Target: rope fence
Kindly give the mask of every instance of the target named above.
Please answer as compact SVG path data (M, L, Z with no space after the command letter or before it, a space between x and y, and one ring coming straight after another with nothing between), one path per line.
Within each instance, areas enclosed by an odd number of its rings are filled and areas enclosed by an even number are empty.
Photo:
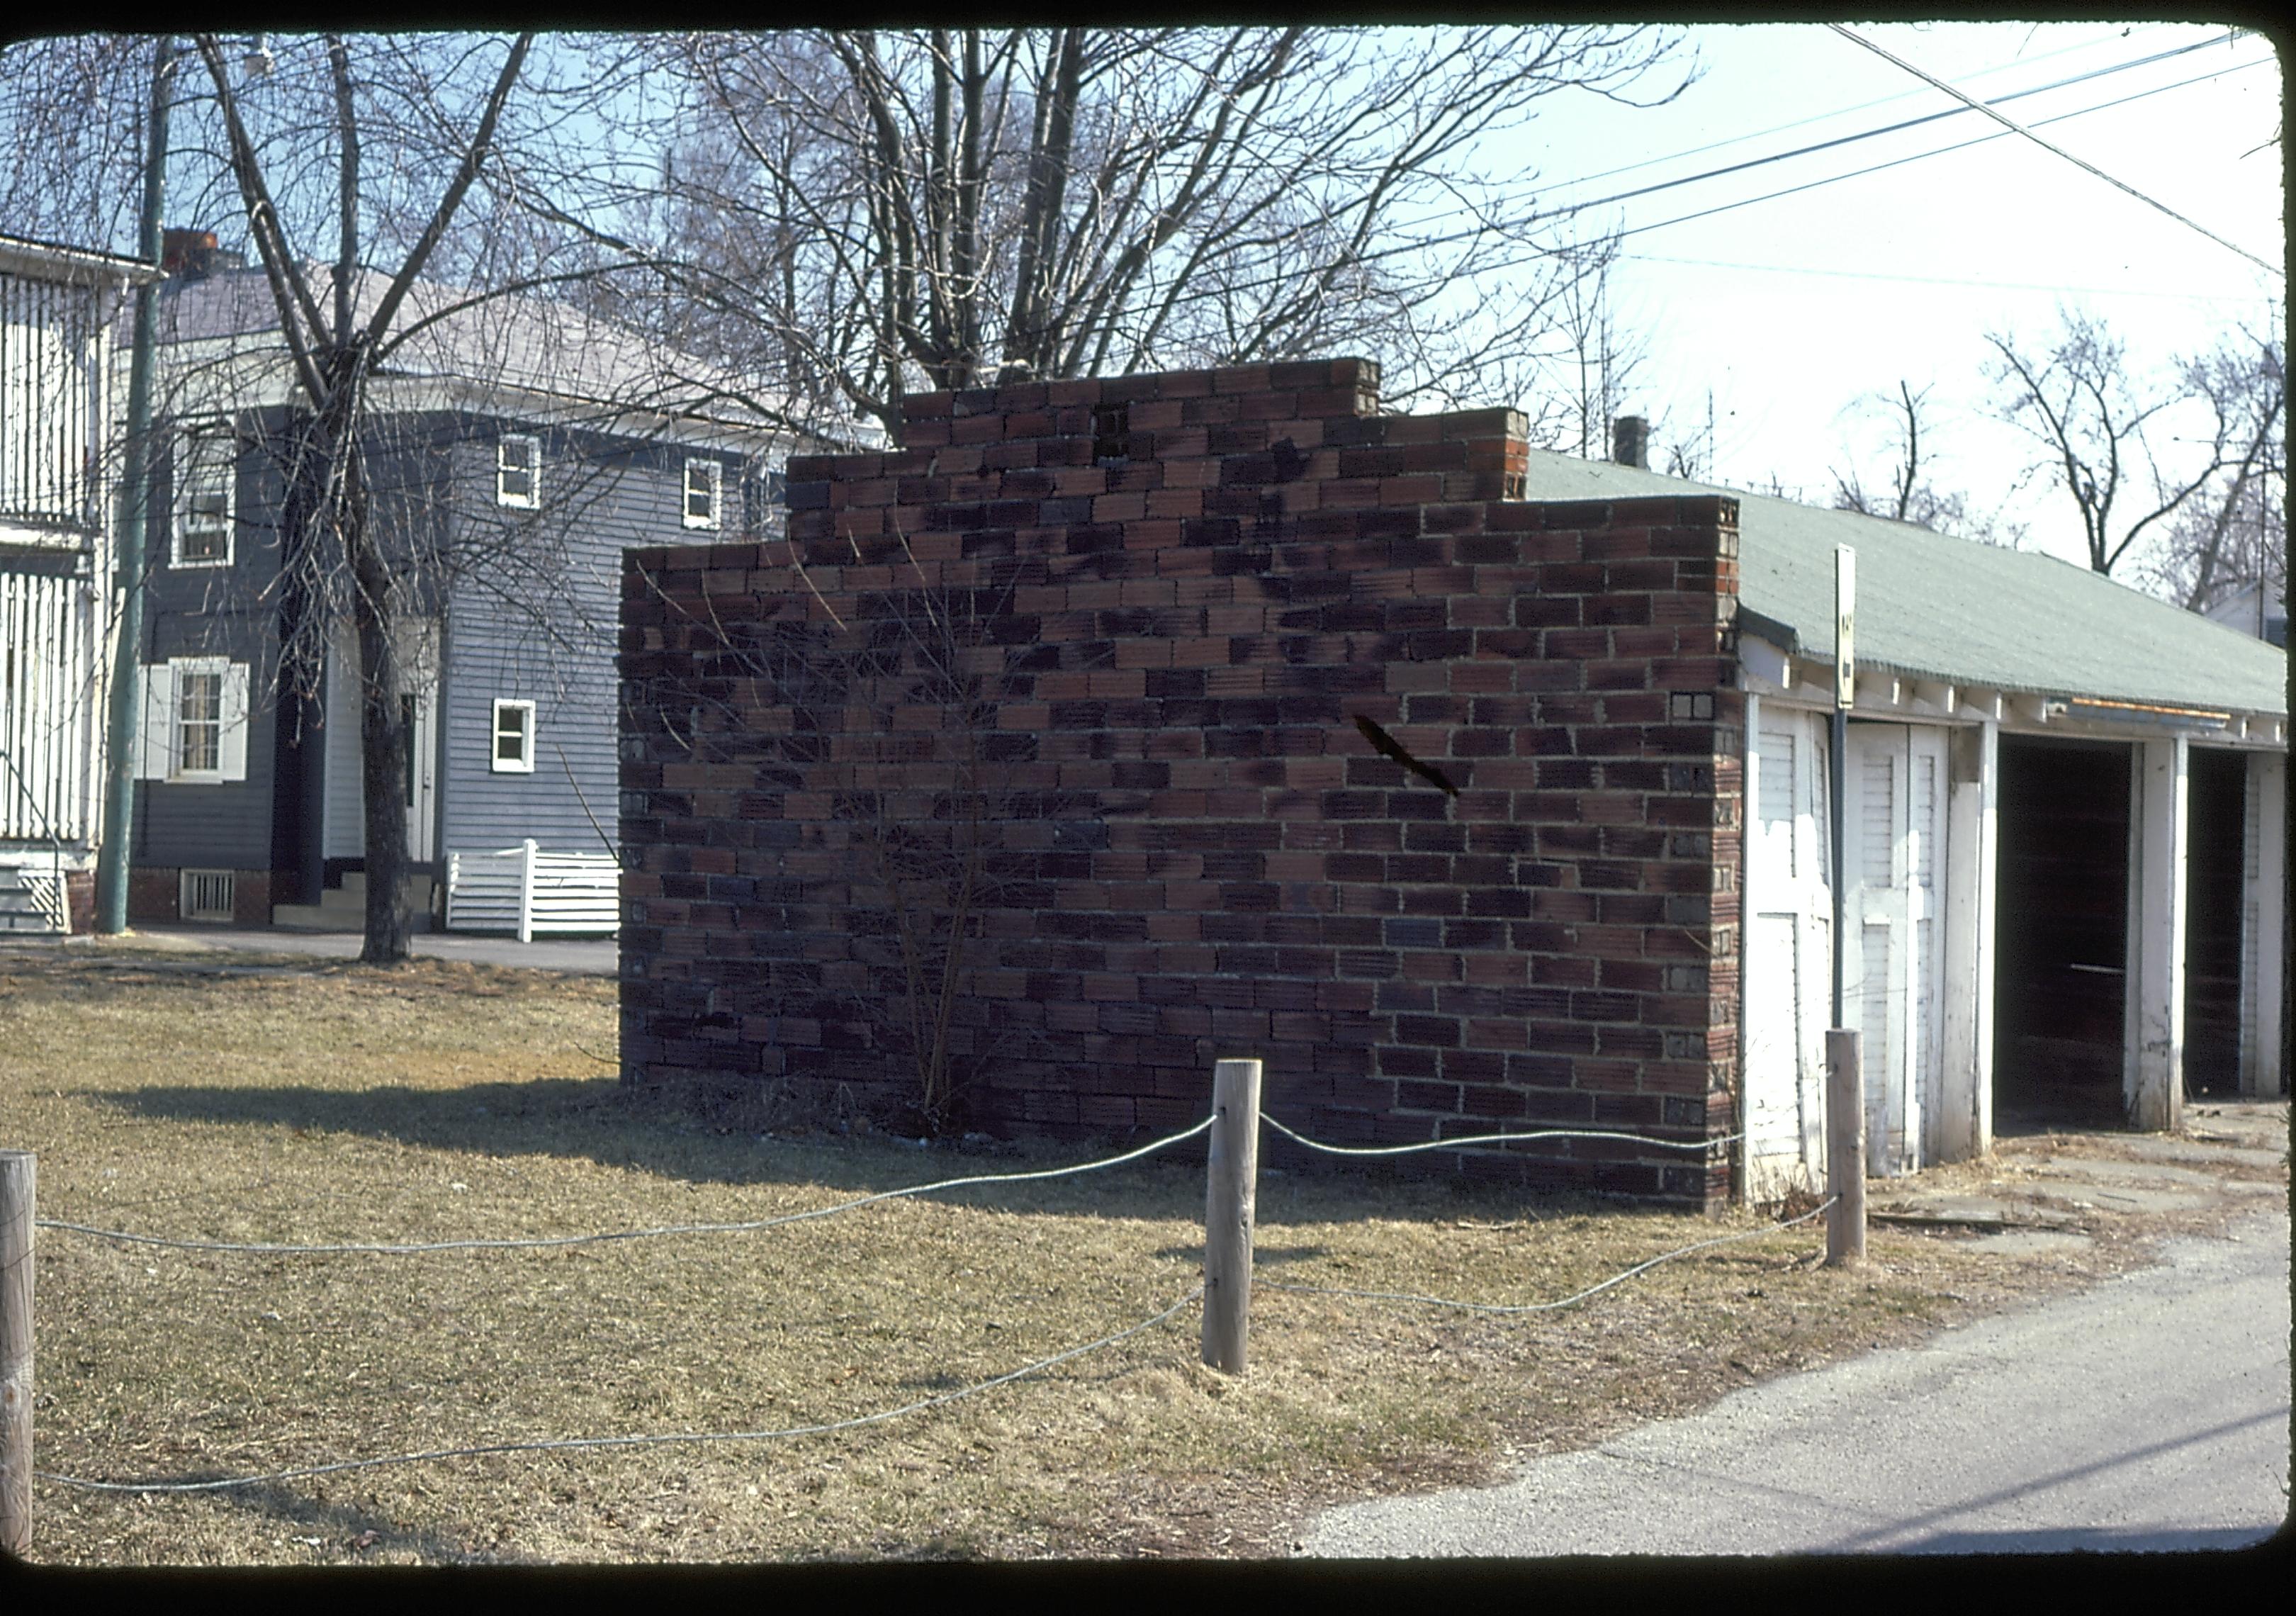
M1127 1328L969 1386L894 1407L836 1421L774 1430L665 1433L524 1440L427 1450L422 1452L345 1461L227 1479L168 1482L109 1482L35 1471L40 1479L83 1490L116 1493L168 1494L213 1491L298 1481L373 1468L507 1454L651 1446L758 1442L833 1433L878 1423L947 1405L1028 1377L1144 1333L1165 1322L1202 1294L1201 1284L1162 1311Z
M1430 1297L1410 1293L1377 1292L1267 1282L1267 1288L1286 1292L1419 1304L1492 1315L1520 1315L1566 1308L1664 1263L1717 1246L1759 1238L1810 1221L1836 1203L1831 1196L1810 1211L1767 1227L1734 1233L1669 1251L1557 1301L1514 1305L1496 1305Z
M758 1443L842 1432L930 1411L1029 1377L1156 1329L1200 1299L1203 1303L1202 1361L1235 1375L1245 1373L1258 1145L1262 1126L1312 1152L1339 1157L1380 1157L1553 1140L1606 1140L1664 1150L1706 1153L1742 1139L1740 1133L1683 1142L1618 1130L1564 1128L1465 1136L1380 1146L1342 1145L1315 1139L1260 1112L1259 1061L1220 1061L1215 1068L1213 1112L1188 1128L1112 1156L1062 1167L956 1177L857 1196L826 1206L742 1221L679 1224L549 1236L305 1243L202 1240L142 1234L33 1216L31 1155L0 1153L0 1325L21 1304L22 1327L4 1332L11 1356L20 1340L23 1374L30 1372L29 1232L34 1227L140 1246L226 1254L406 1256L455 1251L553 1249L687 1235L756 1232L841 1215L867 1206L961 1188L1059 1179L1127 1165L1198 1136L1210 1135L1203 1282L1171 1305L1121 1329L958 1389L847 1418L782 1428L540 1438L341 1460L234 1477L190 1481L106 1481L31 1469L29 1399L21 1413L21 1431L0 1430L0 1476L101 1493L189 1494L278 1484L371 1469L510 1454L693 1444ZM1439 1307L1494 1316L1540 1313L1572 1307L1667 1262L1718 1246L1767 1236L1831 1212L1828 1261L1838 1261L1845 1195L1839 1185L1819 1206L1787 1221L1693 1243L1649 1259L1557 1301L1494 1304L1388 1292L1271 1283L1267 1288L1287 1292ZM20 1553L29 1540L29 1491L20 1500L0 1497L0 1546ZM1857 1253L1863 1250L1862 1195L1857 1200Z
M876 1203L977 1185L1050 1180L1121 1166L1200 1136L1215 1126L1217 1113L1181 1130L1114 1156L1054 1169L960 1177L875 1193L815 1209L750 1220L688 1223L551 1236L479 1237L429 1242L271 1243L202 1240L122 1231L61 1219L38 1218L37 1227L119 1243L179 1251L273 1256L369 1255L404 1256L457 1251L555 1249L685 1235L755 1232L831 1217ZM1616 1130L1556 1129L1456 1137L1383 1146L1348 1146L1316 1140L1263 1113L1259 1122L1313 1152L1341 1157L1383 1157L1491 1144L1525 1143L1554 1138L1623 1140L1656 1148L1696 1152L1735 1143L1742 1133L1685 1142L1662 1139Z
M1111 1158L1054 1169L962 1177L868 1194L824 1207L753 1220L672 1225L555 1236L480 1238L422 1243L237 1243L180 1239L106 1229L61 1220L38 1219L38 1227L70 1232L114 1242L186 1251L267 1255L417 1255L458 1251L553 1249L691 1235L753 1232L834 1216L868 1205L978 1185L1048 1180L1119 1166L1198 1136L1211 1128L1214 1119L1209 1116L1186 1129Z

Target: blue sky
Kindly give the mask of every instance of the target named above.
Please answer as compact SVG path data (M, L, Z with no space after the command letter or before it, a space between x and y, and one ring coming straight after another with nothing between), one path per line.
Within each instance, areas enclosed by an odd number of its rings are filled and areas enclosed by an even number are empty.
M1821 502L1853 461L1874 480L1887 470L1886 419L1857 401L1906 382L1931 389L1938 483L2029 527L2032 546L2075 559L2079 532L2046 485L2013 493L2027 449L2009 429L1988 419L1987 331L2045 340L2062 304L2100 316L2122 335L2137 366L2163 366L2242 321L2260 328L2285 280L1971 111L1922 127L1679 185L1587 212L1587 227L1630 230L1613 295L1627 325L1647 332L1651 355L1626 405L1662 419L1676 436L1703 426L1712 392L1716 479L1741 488L1778 482ZM2275 266L2282 261L2281 77L2268 41L2253 36L2137 67L2122 64L2226 35L2221 24L1860 24L1857 31L1930 73L1986 100L2094 72L2085 82L2018 98L2002 109L2028 127L2085 108L2039 130L2046 138ZM1635 111L1583 98L1553 104L1528 141L1490 160L1537 172L1541 201L1577 202L1741 163L1959 105L1948 95L1820 24L1700 27L1688 31L1702 77L1669 106ZM1817 181L1797 193L1728 209L1723 206ZM1999 130L2001 137L1940 154L1928 154ZM1912 157L1860 178L1831 177Z

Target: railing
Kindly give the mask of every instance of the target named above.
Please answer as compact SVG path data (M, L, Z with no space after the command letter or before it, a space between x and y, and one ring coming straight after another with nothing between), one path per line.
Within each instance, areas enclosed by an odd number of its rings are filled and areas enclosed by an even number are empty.
M30 885L28 872L25 890L35 909L53 926L59 935L70 936L70 902L62 867L61 841L47 813L21 775L12 752L0 748L0 762L5 762L16 791L37 817L51 848L52 864L49 887L45 902L39 890Z
M492 852L449 852L447 863L447 931L512 932L523 943L538 931L594 935L614 935L619 926L619 866L611 855L545 853L530 837L517 847Z

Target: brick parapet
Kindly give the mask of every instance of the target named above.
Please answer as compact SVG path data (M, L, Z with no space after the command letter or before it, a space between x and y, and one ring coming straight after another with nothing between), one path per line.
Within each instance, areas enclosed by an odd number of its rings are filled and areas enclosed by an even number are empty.
M883 890L857 867L851 792L906 791L918 813L964 756L979 758L997 800L982 846L997 881L955 1026L972 1127L1096 1132L1183 1125L1201 1112L1211 1059L1259 1054L1274 1114L1332 1140L1423 1140L1558 1120L1712 1137L1728 1133L1735 1072L1742 698L1734 687L1735 503L1718 495L1554 504L1513 500L1528 455L1515 413L1379 416L1375 366L1343 360L918 397L898 451L792 462L787 540L629 553L623 615L624 1063L632 1078L731 1072L900 1101L879 1003L890 990ZM995 689L970 726L919 705L874 715L786 687L791 646L849 636L905 595L977 624L968 655ZM1710 1205L1727 1192L1726 1152L1715 1161L1578 1141L1533 1164L1438 1154L1463 1169ZM1450 799L1373 750L1354 720L1367 718L1459 787Z

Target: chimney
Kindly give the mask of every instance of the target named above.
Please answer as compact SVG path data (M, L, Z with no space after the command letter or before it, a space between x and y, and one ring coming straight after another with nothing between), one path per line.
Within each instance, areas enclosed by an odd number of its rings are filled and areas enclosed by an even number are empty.
M221 270L243 267L243 256L236 250L220 250L215 232L170 227L163 232L161 267L166 273L189 282L203 279Z
M1648 423L1646 418L1639 415L1628 415L1616 418L1612 424L1612 448L1611 458L1614 463L1648 470Z
M169 227L163 232L161 267L166 273L189 279L202 279L211 272L218 241L214 232Z

